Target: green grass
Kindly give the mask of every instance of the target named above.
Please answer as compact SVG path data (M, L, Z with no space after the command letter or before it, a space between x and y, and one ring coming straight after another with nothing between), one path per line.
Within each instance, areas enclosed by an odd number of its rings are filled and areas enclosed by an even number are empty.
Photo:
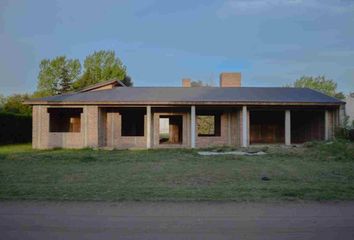
M62 200L175 200L224 200L243 201L278 200L354 200L354 145L344 142L335 142L331 144L321 143L313 143L304 148L268 148L268 155L258 156L198 156L196 150L181 149L149 150L119 150L111 151L86 149L78 150L32 150L30 145L10 145L0 147L0 199ZM261 181L263 176L269 177L271 181Z

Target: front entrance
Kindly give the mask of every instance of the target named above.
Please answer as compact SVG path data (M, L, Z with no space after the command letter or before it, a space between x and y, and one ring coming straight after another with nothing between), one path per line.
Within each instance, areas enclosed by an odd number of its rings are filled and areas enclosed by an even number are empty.
M292 111L291 116L291 142L294 143L305 143L303 142L318 140L316 141L325 140L325 124L324 120L325 116L325 111L317 110L298 110L296 111Z
M159 143L162 144L182 144L183 138L182 140L183 120L182 115L171 115L167 116L161 115L159 119Z
M267 144L280 143L284 143L285 125L285 115L284 111L260 111L254 110L256 111L250 111L250 144Z

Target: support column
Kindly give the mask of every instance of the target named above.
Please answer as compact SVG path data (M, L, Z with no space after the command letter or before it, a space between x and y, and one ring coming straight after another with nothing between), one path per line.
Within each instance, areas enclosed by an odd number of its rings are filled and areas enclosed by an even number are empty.
M151 148L151 106L147 106L146 108L147 122L146 120L147 129L146 133L147 133L146 145L147 149Z
M196 126L196 110L195 106L191 106L191 148L195 148L195 142Z
M285 145L291 145L291 114L290 110L286 110L285 113Z
M232 115L229 109L228 114L228 127L227 125L228 131L228 144L230 147L232 143L231 142L231 117Z
M249 135L248 122L247 115L248 117L247 106L243 106L242 109L242 147L248 147L248 139Z
M38 123L37 134L37 148L41 148L41 130L42 126L41 128L42 116L42 106L38 106L37 108L39 109L37 109L38 113L38 117L37 119Z
M88 130L88 110L87 106L84 106L84 146L87 147L88 147L88 132L87 134Z
M325 115L324 124L325 130L324 128L325 134L325 139L326 141L329 140L329 111L327 110L325 110Z

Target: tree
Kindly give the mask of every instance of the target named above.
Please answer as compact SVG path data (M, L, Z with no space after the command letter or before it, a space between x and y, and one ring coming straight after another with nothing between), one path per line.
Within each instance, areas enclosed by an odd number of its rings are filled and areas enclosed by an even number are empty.
M6 97L4 95L0 94L0 111L2 111L6 102Z
M133 82L130 76L126 75L124 79L121 81L127 86L133 86Z
M72 79L70 79L69 72L67 68L63 68L61 72L59 77L60 81L59 82L60 89L59 91L60 93L64 93L69 92L72 88Z
M84 63L84 72L82 76L74 85L75 89L81 89L90 85L98 83L104 81L108 80L115 79L126 81L126 83L131 85L131 78L127 79L126 67L118 57L117 58L114 51L107 51L101 50L90 55L85 58Z
M301 78L296 80L293 85L289 85L291 86L301 88L309 88L317 90L326 94L330 96L335 97L340 99L344 99L345 97L343 93L341 92L337 92L337 83L332 80L324 78L326 77L324 76L319 76L315 77L309 76L302 76Z
M203 82L199 80L195 80L197 81L191 81L191 87L200 87L204 86Z
M81 69L81 65L78 59L67 59L66 56L59 56L51 60L47 59L43 59L40 64L40 71L38 77L38 83L37 90L34 95L36 97L42 97L47 96L64 93L70 91L71 89L72 82L77 81L80 75Z
M213 85L204 82L200 80L193 80L195 81L191 81L191 87L206 87L211 86Z
M30 115L32 114L32 110L30 106L26 105L23 104L23 101L28 100L31 96L28 94L14 94L6 98L6 101L3 108L4 111L9 112L15 113L19 114Z

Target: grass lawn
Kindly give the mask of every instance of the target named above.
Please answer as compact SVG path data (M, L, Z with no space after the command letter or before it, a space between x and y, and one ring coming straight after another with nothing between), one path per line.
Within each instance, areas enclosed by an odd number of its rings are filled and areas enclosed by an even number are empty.
M267 155L259 156L199 156L196 150L168 150L117 150L113 151L85 149L79 150L32 150L30 145L9 145L0 147L0 199L64 200L223 200L248 201L271 200L354 200L354 145L344 142L335 142L331 144L315 143L303 148L270 148ZM269 177L269 181L262 181L263 176Z

